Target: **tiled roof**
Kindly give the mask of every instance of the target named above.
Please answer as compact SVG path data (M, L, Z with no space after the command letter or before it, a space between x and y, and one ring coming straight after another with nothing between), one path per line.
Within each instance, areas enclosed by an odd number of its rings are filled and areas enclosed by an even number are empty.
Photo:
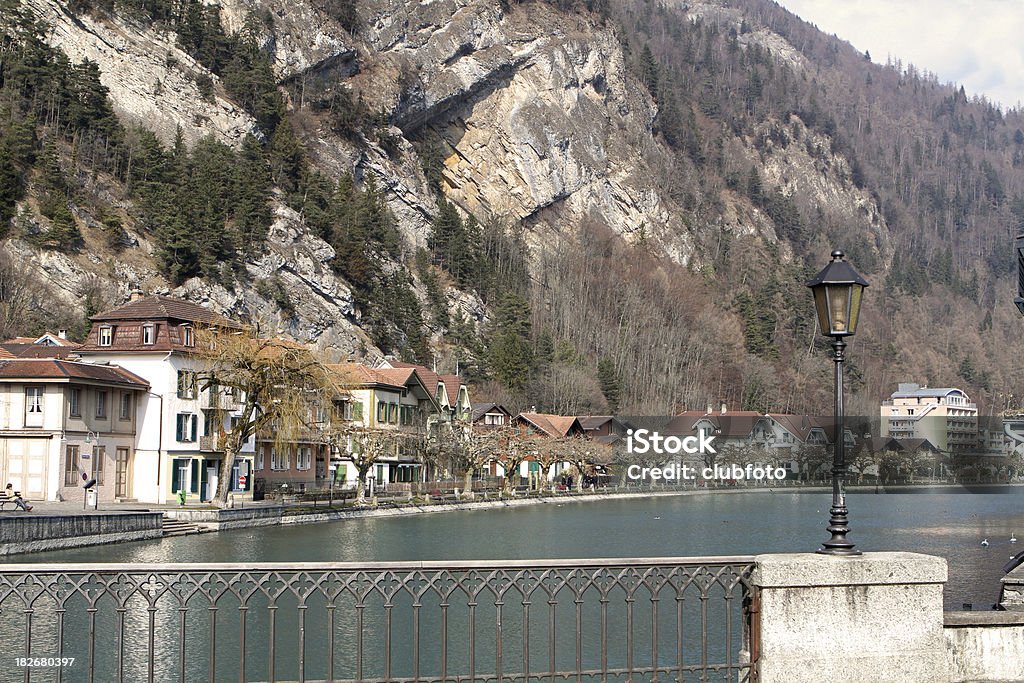
M472 421L476 422L488 413L497 412L501 413L510 417L512 416L511 412L506 409L503 405L490 402L485 403L474 406L472 413Z
M160 295L152 295L129 302L117 308L92 316L91 321L164 320L171 320L239 328L241 325L201 305L182 299Z
M10 355L9 357L26 358L64 358L71 354L76 353L80 345L70 346L59 346L41 345L33 343L14 343L4 342L0 347Z
M578 418L583 429L587 431L590 431L598 429L608 422L614 419L613 416L608 415L604 416L581 416Z
M14 358L16 356L6 349L0 346L0 359L10 358Z
M381 385L398 389L404 388L405 382L386 376L379 371L359 363L341 363L327 366L340 385L349 387L362 386Z
M447 401L453 407L457 402L459 388L463 385L463 380L458 375L447 375L443 376L423 366L405 362L388 360L385 364L395 369L414 369L430 396L436 397L438 384L444 381Z
M67 347L77 347L82 345L59 335L60 333L47 332L32 342L36 344L41 344L43 339L48 339L53 345Z
M444 384L447 394L448 402L450 406L456 406L458 403L459 390L463 383L460 377L453 375L442 375L438 377Z
M815 417L803 415L783 414L767 414L766 417L775 421L785 429L791 433L801 441L806 441L811 431L815 428L820 428L824 429L825 425Z
M78 380L128 386L144 389L150 386L146 380L118 366L93 364L59 359L12 359L10 360L0 360L0 380Z
M565 416L549 414L531 413L520 413L518 418L527 421L535 427L549 436L559 438L575 433L583 432L579 422L575 416Z

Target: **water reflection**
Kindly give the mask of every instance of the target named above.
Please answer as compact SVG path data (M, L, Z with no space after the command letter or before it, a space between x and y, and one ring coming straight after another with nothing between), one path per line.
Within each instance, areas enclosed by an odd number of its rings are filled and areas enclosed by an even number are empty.
M290 527L268 527L4 558L9 562L253 562L606 557L699 556L812 551L826 538L829 494L751 493L628 499L366 519ZM885 494L855 493L848 496L853 540L861 550L900 550L940 555L949 561L946 608L958 608L966 601L982 607L996 600L1002 566L1019 546L1008 543L1014 532L1024 531L1024 492L1017 490L1009 494ZM979 544L985 536L991 540L988 549Z

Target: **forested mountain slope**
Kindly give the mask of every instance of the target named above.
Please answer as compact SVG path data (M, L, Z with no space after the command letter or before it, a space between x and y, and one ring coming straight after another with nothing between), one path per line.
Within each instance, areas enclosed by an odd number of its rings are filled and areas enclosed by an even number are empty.
M0 313L4 336L62 325L81 331L87 314L120 301L132 283L201 301L229 314L251 317L346 356L394 354L464 372L478 384L474 396L564 412L661 412L726 400L730 406L773 411L829 411L831 366L815 333L806 281L840 247L872 283L849 363L857 407L871 413L899 380L963 386L987 408L1000 409L1020 393L1021 322L1012 306L1011 239L1024 221L1024 120L898 61L885 67L764 0L710 2L576 1L227 0L216 6L193 0L0 0Z

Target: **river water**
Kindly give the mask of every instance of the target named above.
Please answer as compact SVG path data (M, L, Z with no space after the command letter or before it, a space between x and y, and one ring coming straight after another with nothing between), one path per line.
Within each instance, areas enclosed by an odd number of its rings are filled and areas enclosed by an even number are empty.
M391 517L356 519L319 524L269 527L9 557L6 562L128 562L132 563L209 562L394 561L402 560L501 559L731 555L813 551L827 537L829 493L739 492L716 494L627 498L589 502L553 502L532 506ZM1005 494L937 493L849 494L851 538L862 551L910 551L942 556L949 562L949 579L945 593L946 609L960 609L965 602L985 610L997 599L1002 567L1012 555L1024 548L1024 489L1016 488ZM1023 539L1015 546L1008 540L1015 534Z

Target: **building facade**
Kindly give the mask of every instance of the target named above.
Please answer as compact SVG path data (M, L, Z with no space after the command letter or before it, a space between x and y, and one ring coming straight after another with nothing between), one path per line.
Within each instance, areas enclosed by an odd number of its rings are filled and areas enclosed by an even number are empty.
M195 354L197 328L204 326L239 328L237 324L197 304L170 297L133 295L132 300L122 306L92 317L92 326L85 342L76 352L86 362L116 365L140 377L149 384L139 410L135 460L128 498L151 503L173 502L181 490L189 501L210 501L216 493L223 456L223 436L231 427L242 398L210 383L204 372L204 364ZM250 490L256 440L250 438L232 469L231 490L242 495Z
M139 411L150 385L143 378L119 367L55 359L0 359L0 481L9 482L29 500L82 500L85 495L83 483L94 479L99 501L123 500L132 498L132 482L138 468L136 442Z
M905 439L926 439L938 449L953 457L975 454L979 447L978 414L977 406L962 390L954 388L930 388L914 383L899 383L897 390L880 407L881 435Z

